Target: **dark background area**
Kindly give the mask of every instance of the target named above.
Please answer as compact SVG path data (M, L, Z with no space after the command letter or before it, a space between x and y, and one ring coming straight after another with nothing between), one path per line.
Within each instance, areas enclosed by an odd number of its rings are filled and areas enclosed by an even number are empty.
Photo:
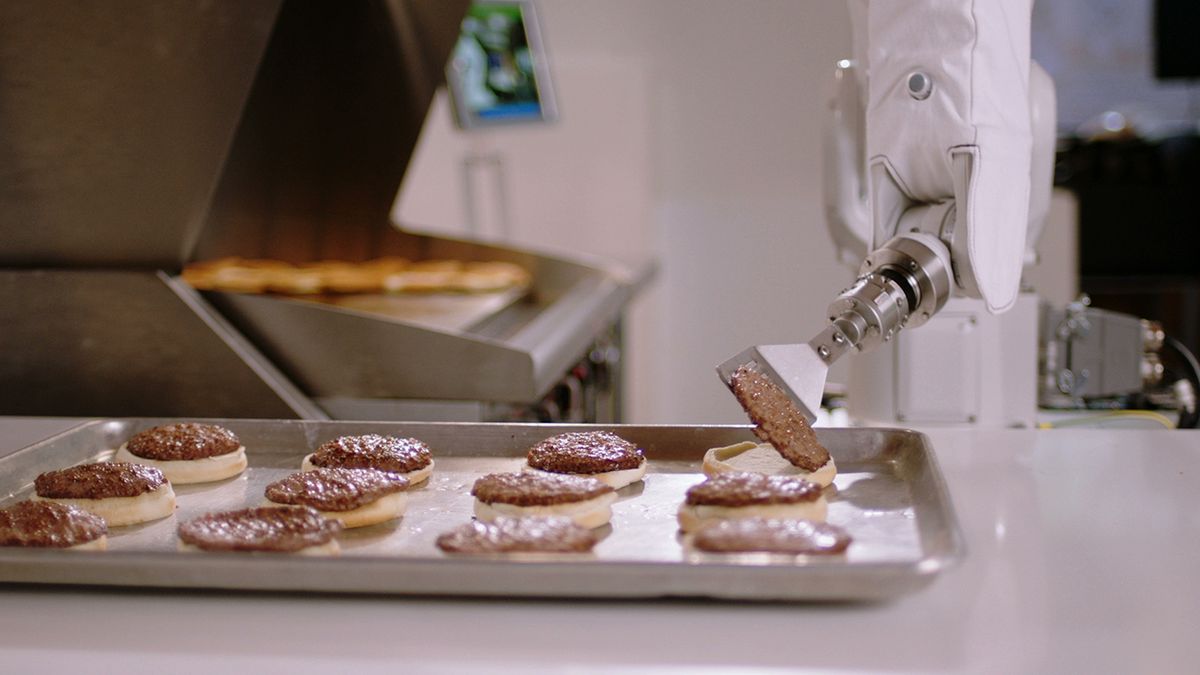
M1193 79L1200 77L1200 3L1195 0L1157 0L1154 14L1155 74L1158 79L1182 78Z
M1200 96L1200 0L1125 0L1119 3L1099 3L1088 0L1058 0L1034 5L1034 56L1052 74L1058 91L1059 145L1055 176L1056 184L1077 196L1080 290L1091 297L1093 306L1160 321L1166 332L1195 352L1200 352Z
M1060 150L1055 182L1075 193L1079 202L1080 289L1091 297L1093 305L1163 322L1164 329L1195 352L1200 352L1200 137L1194 134L1153 140L1127 138L1104 140L1067 139Z

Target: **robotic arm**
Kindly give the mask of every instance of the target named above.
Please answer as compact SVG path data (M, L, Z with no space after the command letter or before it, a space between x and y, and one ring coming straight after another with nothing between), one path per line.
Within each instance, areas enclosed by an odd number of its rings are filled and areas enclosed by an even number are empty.
M1033 154L1034 120L1047 95L1053 100L1052 84L1030 59L1030 19L1033 1L977 2L970 0L925 0L909 2L850 0L857 62L865 64L865 73L846 61L840 64L839 116L834 119L849 140L834 154L850 165L849 177L832 188L848 230L859 229L869 244L856 281L829 304L829 325L806 344L753 346L717 367L718 373L728 385L736 368L750 363L786 388L810 420L815 419L829 366L852 348L864 350L892 339L902 328L921 325L942 308L952 292L981 298L991 312L1003 312L1015 302L1026 251L1026 235L1032 221L1040 224L1049 198L1049 153L1035 163ZM1039 191L1031 205L1031 171L1039 176ZM834 238L847 251L855 251L853 237ZM1053 138L1053 115L1047 129Z

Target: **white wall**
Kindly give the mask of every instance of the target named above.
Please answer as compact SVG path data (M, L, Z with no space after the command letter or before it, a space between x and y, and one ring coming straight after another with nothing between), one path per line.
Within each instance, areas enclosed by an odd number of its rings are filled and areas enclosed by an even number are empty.
M744 414L716 378L712 367L749 345L806 340L823 326L827 302L849 281L850 273L837 265L822 216L820 130L835 61L849 54L849 24L844 2L654 2L651 22L660 29L650 51L654 59L655 224L665 275L658 303L662 326L657 347L663 355L649 374L654 420L688 422L744 422Z
M831 86L832 63L849 54L849 24L844 3L832 0L541 0L539 6L562 113L558 124L466 134L454 128L444 95L435 101L393 215L400 222L450 234L467 234L462 182L463 158L482 155L500 157L508 203L484 190L476 204L488 213L477 224L477 237L507 236L512 244L568 253L586 253L633 261L653 256L661 267L657 284L632 307L628 339L628 417L631 422L743 422L744 415L713 374L713 366L749 344L805 340L823 325L826 304L852 274L836 264L821 209L820 125ZM1042 261L1027 277L1058 303L1075 295L1074 205L1059 194L1040 246ZM498 173L485 168L475 173L484 188ZM506 209L510 230L505 232L496 211ZM845 381L845 371L836 368L830 380Z
M565 252L583 252L630 260L653 255L662 267L657 285L636 304L630 317L628 416L631 422L744 422L744 414L714 375L713 366L748 345L805 340L822 327L827 303L852 277L836 262L821 210L820 125L832 83L833 62L849 54L849 22L844 3L834 0L542 0L539 4L561 110L558 125L464 134L454 128L443 96L435 102L394 213L398 221L448 233L465 234L461 162L470 154L499 155L504 165L512 243ZM479 223L481 236L501 235L497 217ZM1045 240L1070 244L1073 239L1048 232ZM480 202L494 211L501 204L487 195ZM1074 273L1053 261L1045 269ZM845 380L843 371L835 370L832 380Z

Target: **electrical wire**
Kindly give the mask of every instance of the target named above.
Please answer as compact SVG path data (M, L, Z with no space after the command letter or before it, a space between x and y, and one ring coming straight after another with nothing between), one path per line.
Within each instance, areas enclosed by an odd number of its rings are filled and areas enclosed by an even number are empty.
M1180 341L1167 334L1164 338L1164 344L1168 346L1180 356L1187 364L1191 372L1190 380L1195 384L1196 392L1200 392L1200 363L1192 352ZM1179 428L1195 428L1200 420L1200 410L1195 409L1191 411L1180 410Z
M1051 429L1069 426L1077 426L1093 424L1109 419L1118 418L1139 418L1154 421L1169 429L1176 429L1176 424L1168 417L1158 412L1147 410L1116 410L1093 415L1070 418L1053 422L1043 422L1038 424L1039 429Z

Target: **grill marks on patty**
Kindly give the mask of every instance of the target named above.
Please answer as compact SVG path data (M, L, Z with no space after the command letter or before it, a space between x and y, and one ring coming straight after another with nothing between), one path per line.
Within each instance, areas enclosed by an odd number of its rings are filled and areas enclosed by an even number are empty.
M825 555L843 553L853 540L841 527L824 523L802 520L750 518L751 519L727 520L703 527L695 533L692 544L698 550L717 553L738 553L763 552L802 555Z
M35 491L38 496L49 499L98 499L128 497L135 497L154 491L167 482L159 469L138 464L122 462L102 462L76 466L40 474L35 480Z
M711 478L688 489L686 495L686 503L695 506L711 506L738 507L779 504L791 504L815 502L822 496L822 489L818 484L796 477L743 472L731 472Z
M539 442L528 451L527 461L530 467L554 473L593 474L639 468L645 460L643 451L628 441L608 431L573 432L556 435Z
M0 546L9 546L65 548L91 542L107 534L108 528L104 519L76 506L47 501L33 501L25 500L0 510Z
M534 552L555 553L584 553L592 550L599 539L593 530L574 523L570 518L553 516L516 518L501 517L491 522L472 521L439 536L435 544L442 550L449 553L477 554Z
M406 490L410 484L402 475L371 469L319 468L312 471L294 473L267 486L265 494L270 501L282 504L310 506L322 511L333 512L348 511L365 506L385 496Z
M130 454L141 458L159 461L172 461L195 460L229 454L238 450L242 445L237 436L231 431L221 426L195 423L182 423L155 427L138 433L129 439L125 447Z
M323 444L311 455L310 462L317 467L328 467L372 469L397 473L408 473L425 468L432 463L432 455L428 445L414 438L403 438L369 434L357 436L343 436Z
M480 501L489 504L499 503L517 506L546 506L579 502L616 492L613 488L596 479L578 476L545 474L524 472L488 474L476 480L470 493Z
M270 506L205 514L181 524L178 529L178 537L185 543L205 550L222 551L250 551L295 552L305 548L327 544L342 527L337 521L324 518L317 510L304 506Z
M817 471L830 460L829 452L818 441L815 433L803 415L784 390L763 373L748 365L742 365L734 373L731 379L731 389L755 426L754 433L759 439L772 445L786 459L795 466L809 472Z

